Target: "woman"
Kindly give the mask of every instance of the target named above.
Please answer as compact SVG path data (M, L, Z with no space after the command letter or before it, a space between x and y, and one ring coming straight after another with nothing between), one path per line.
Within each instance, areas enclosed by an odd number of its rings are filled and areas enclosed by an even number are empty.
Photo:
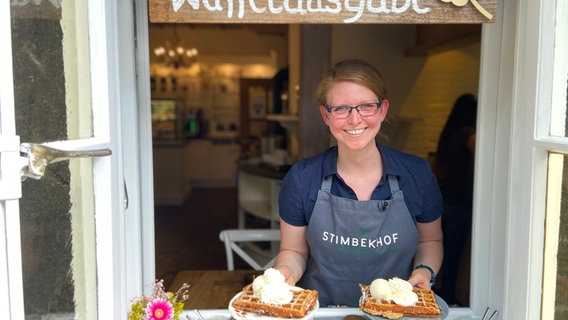
M442 261L442 237L440 217L442 209L442 199L435 177L426 161L418 157L393 150L377 143L375 139L387 114L389 106L382 77L373 66L361 60L346 60L335 65L323 78L316 93L322 118L337 141L337 145L318 155L297 162L283 179L279 201L281 228L281 247L275 265L284 275L288 283L318 290L320 305L343 305L357 307L360 295L359 283L368 284L377 278L389 279L396 276L407 280L415 287L430 288Z
M466 245L471 235L474 167L475 133L477 110L477 101L474 95L468 93L460 96L455 102L449 117L440 136L434 166L435 173L438 178L443 197L444 205L442 228L444 233L444 240L443 244L445 256L441 274L442 282L439 294L449 305L461 305L456 296L456 286L460 262Z

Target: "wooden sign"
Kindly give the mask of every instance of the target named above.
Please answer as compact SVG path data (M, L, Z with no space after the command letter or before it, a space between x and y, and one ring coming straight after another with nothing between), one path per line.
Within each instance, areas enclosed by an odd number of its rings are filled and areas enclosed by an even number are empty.
M149 22L164 23L256 23L293 24L297 23L312 24L452 24L469 24L490 23L494 21L498 0L149 0Z

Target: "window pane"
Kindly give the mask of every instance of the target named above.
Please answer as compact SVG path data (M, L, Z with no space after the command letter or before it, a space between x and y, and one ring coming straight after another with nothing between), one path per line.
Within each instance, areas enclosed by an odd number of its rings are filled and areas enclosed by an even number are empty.
M542 302L544 319L551 319L554 313L554 319L568 319L568 166L568 156L559 154L551 153L549 156L549 163L547 197L546 228L545 253L545 262L543 280L543 298Z
M568 3L565 1L557 1L557 15L555 33L554 66L553 82L552 80L553 90L551 120L551 125L550 132L554 136L568 137L568 118L567 114L568 108L568 59L565 58L568 56Z
M85 319L85 309L96 310L96 268L91 159L58 162L48 166L44 177L39 180L28 179L22 183L23 196L20 202L20 213L25 319L49 318L55 316L59 319ZM38 143L92 137L92 124L88 46L88 27L86 1L12 1L10 6L13 50L14 91L17 133L23 142Z

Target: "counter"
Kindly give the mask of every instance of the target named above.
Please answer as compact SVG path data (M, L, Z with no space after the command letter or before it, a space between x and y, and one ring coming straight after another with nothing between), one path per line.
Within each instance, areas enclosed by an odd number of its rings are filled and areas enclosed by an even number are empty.
M314 319L341 320L348 315L364 315L358 308L320 308L315 314ZM199 313L204 320L227 320L232 319L227 309L209 309L207 310L199 310ZM449 313L445 320L456 320L475 319L471 317L476 316L470 308L450 308ZM190 311L184 311L179 319L201 320L195 310ZM476 319L482 319L480 317Z
M290 166L272 166L265 164L261 163L257 164L251 164L245 163L240 165L239 164L239 169L243 172L264 177L266 178L275 179L281 180L289 170Z
M155 148L159 148L166 147L171 148L182 147L190 143L190 140L182 139L161 139L159 140L153 140L153 147Z
M187 140L174 139L170 140L154 140L153 145L154 189L154 198L157 205L182 205L190 194L192 188L199 187L234 187L237 173L237 164L240 153L239 145L226 140L212 139L191 139Z
M169 290L175 292L184 284L191 285L188 292L189 298L184 305L185 310L180 319L200 320L197 314L194 310L198 307L200 315L207 320L211 319L224 320L229 320L231 317L227 308L230 301L242 288L246 284L251 283L254 276L263 272L247 269L233 271L225 270L183 270L178 273L173 281ZM315 318L328 319L336 319L341 320L344 316L353 314L364 315L358 308L334 308L322 307L315 313ZM475 314L468 308L449 308L448 316L444 319L450 320L465 319Z
M290 166L275 167L262 164L239 164L238 187L239 213L238 214L238 227L241 229L246 228L245 221L245 214L249 214L261 218L270 222L270 228L274 229L279 228L279 218L278 195L280 191L281 181Z

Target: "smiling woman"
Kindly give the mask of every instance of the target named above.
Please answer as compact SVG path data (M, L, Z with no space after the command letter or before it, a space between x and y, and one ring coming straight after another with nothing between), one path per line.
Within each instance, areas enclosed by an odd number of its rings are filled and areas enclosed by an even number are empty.
M282 181L279 203L281 238L280 252L275 264L290 284L318 291L321 306L340 305L358 307L361 295L359 284L371 283L374 279L398 277L408 281L411 285L430 291L442 259L442 237L441 224L442 198L434 175L424 159L383 146L375 140L390 108L383 77L371 63L357 59L348 59L336 63L324 74L316 93L321 117L336 140L336 145L317 155L302 159L295 163Z

